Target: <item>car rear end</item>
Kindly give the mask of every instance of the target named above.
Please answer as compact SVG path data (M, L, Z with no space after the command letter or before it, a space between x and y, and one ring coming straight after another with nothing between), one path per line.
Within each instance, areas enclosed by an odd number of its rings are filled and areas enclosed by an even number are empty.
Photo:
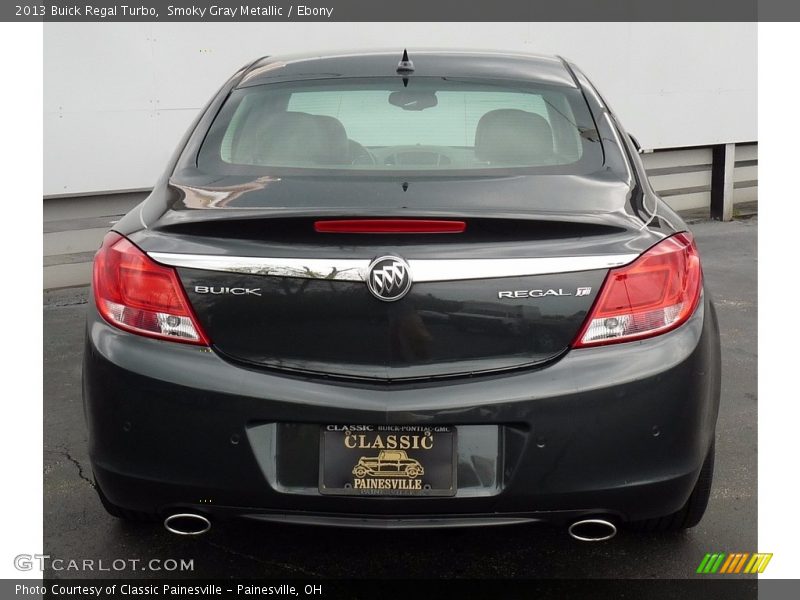
M374 55L350 66L353 76L306 79L272 64L256 64L222 89L187 140L174 166L149 200L108 235L97 257L87 331L84 388L94 473L106 504L140 516L180 514L367 526L465 525L540 520L566 522L590 516L629 522L669 515L686 505L713 441L719 394L719 343L714 308L704 291L697 247L677 216L650 195L618 127L568 66L541 60L536 66L562 79L521 77L520 58L510 59L507 79L486 76L499 59L483 56L484 71L466 73L462 56L414 58L417 72L394 74L390 56ZM257 78L259 68L277 79Z

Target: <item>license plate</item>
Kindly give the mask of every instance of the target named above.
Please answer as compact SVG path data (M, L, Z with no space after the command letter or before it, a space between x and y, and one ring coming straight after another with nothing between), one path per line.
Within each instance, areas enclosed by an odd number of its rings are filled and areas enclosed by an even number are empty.
M366 496L453 496L456 491L456 428L448 426L399 426L329 425L321 428L319 489L322 494Z

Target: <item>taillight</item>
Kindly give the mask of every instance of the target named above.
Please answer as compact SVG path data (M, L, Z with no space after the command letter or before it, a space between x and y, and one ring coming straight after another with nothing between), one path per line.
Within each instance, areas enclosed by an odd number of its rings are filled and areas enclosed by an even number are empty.
M200 327L186 297L175 270L156 263L124 237L111 231L105 237L103 243L94 260L93 273L94 298L99 312L109 323L127 331L156 338L201 345L209 345L209 341Z
M582 329L573 346L581 347L629 341L657 335L673 329L684 323L694 311L700 298L702 283L702 275L699 256L691 234L681 233L663 240L627 266L611 269Z

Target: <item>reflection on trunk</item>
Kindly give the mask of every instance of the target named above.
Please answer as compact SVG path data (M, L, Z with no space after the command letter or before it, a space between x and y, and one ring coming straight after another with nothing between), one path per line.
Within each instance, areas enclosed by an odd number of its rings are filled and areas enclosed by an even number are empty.
M385 379L425 378L527 366L553 359L565 351L577 333L594 298L594 294L575 296L578 286L598 290L606 271L599 271L484 280L417 283L406 297L396 302L381 302L371 295L363 282L302 279L180 269L180 275L192 304L218 351L232 359L271 368L305 371L334 376ZM507 289L532 290L542 288L564 289L565 296L501 298L497 292ZM260 289L260 295L198 294L194 288L202 286Z

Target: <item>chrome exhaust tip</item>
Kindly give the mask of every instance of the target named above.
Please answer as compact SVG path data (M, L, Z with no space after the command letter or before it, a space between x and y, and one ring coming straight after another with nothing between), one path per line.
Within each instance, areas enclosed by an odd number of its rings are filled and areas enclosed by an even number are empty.
M574 539L586 542L596 542L610 540L617 534L617 527L611 522L604 519L587 519L574 522L569 526L568 531L569 535Z
M206 517L196 513L178 513L168 516L164 521L164 526L166 530L177 535L190 536L197 536L207 533L211 528L211 521Z

